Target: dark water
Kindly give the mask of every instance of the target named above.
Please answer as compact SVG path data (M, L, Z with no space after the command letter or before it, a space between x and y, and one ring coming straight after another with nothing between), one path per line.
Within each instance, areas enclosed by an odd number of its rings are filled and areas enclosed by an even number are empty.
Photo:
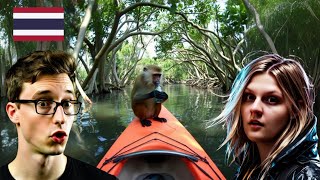
M89 111L80 115L75 123L74 131L71 135L66 150L66 154L96 166L106 152L116 139L127 126L134 116L131 108L129 96L131 90L127 89L124 91L117 91L107 95L91 96L94 103ZM229 180L235 172L235 167L226 165L224 152L226 147L217 150L222 141L225 136L225 132L221 127L217 128L205 129L205 125L204 121L216 116L221 111L222 105L222 99L218 98L208 91L200 90L182 85L170 85L163 88L170 97L163 105L184 125L206 151L212 159ZM1 101L2 106L0 112L1 112L0 127L1 138L0 145L1 149L0 154L0 165L1 165L13 159L16 153L17 144L16 131L14 126L6 115L4 105L6 102L3 98Z

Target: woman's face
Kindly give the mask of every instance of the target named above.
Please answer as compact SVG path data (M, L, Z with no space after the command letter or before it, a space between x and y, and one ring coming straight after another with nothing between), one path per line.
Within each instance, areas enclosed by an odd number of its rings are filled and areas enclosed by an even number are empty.
M241 110L241 114L244 131L249 140L256 143L264 146L271 147L274 145L278 138L282 133L288 123L289 119L289 114L288 103L277 83L276 79L271 75L266 73L263 73L254 75L249 83L245 89L242 99Z

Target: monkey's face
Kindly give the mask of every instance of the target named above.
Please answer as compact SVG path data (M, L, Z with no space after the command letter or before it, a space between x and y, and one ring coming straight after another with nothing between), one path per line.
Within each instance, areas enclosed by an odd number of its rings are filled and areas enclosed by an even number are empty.
M162 81L162 73L161 68L155 65L149 65L145 67L144 67L143 71L142 80L148 86L155 86L159 85Z
M160 84L161 74L159 73L154 73L152 77L153 77L153 83L156 85Z

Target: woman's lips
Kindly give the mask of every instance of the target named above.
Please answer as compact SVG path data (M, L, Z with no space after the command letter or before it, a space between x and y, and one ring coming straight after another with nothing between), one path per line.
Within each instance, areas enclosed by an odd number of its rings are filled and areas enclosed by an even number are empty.
M250 122L248 123L251 128L255 130L257 130L263 127L264 126L263 123L259 122L261 121L255 120L250 120Z
M63 131L56 131L51 137L51 138L53 141L54 142L60 144L64 142L67 136L67 134Z
M250 124L263 126L263 125L260 121L256 120L250 120L249 123Z

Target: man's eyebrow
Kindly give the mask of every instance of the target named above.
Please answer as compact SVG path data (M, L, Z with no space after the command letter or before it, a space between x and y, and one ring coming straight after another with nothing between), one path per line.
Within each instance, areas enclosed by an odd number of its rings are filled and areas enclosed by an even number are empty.
M51 94L51 91L47 90L39 90L41 91L37 91L33 96L34 97L44 95Z
M65 90L66 93L70 94L74 94L75 92L72 90Z
M41 90L37 92L33 95L33 98L40 96L46 95L50 95L53 94L52 91L48 90ZM72 90L66 90L64 91L68 94L74 95L74 91Z

